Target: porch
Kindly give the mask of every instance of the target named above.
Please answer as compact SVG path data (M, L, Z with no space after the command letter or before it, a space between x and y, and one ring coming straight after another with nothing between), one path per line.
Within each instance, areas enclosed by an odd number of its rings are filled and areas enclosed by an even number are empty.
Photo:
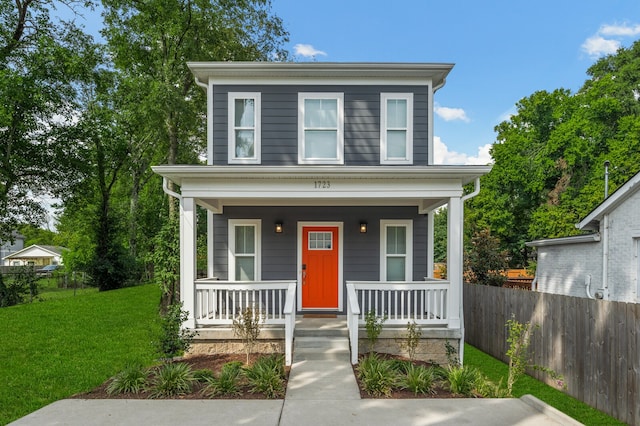
M403 282L347 281L347 315L314 315L315 318L306 318L302 315L296 315L297 283L292 281L229 282L212 279L202 279L194 281L195 297L193 308L195 330L199 333L196 339L214 342L235 340L232 329L233 320L246 308L255 309L263 319L261 340L279 342L284 348L286 366L292 364L294 338L304 336L348 336L351 353L351 362L357 364L362 339L366 339L365 314L372 311L378 316L386 316L381 339L397 341L403 338L407 323L414 322L422 329L423 338L456 341L461 338L460 319L456 315L459 311L460 295L448 281L430 278L423 281Z

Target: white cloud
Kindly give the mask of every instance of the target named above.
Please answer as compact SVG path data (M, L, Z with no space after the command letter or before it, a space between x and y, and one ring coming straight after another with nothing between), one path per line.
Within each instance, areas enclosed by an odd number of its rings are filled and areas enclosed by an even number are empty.
M470 120L463 109L459 108L455 108L443 107L435 104L434 110L437 115L446 121L450 121L459 120L466 122L470 122Z
M632 37L640 34L640 24L630 25L604 25L600 27L599 33L603 35L610 36L617 36Z
M582 44L582 49L591 57L596 58L610 54L612 54L616 52L620 46L620 42L616 40L608 39L596 35L589 38Z
M595 58L615 53L621 47L622 41L619 39L626 37L634 37L640 34L640 24L632 24L612 25L606 24L601 26L596 34L588 38L581 46L582 50L587 53L590 57Z
M315 49L312 45L308 44L296 44L294 47L294 51L295 55L299 55L305 57L314 57L319 55L323 56L327 56L327 53L323 51Z
M453 151L450 151L443 141L437 135L434 139L434 164L451 165L486 165L492 162L492 159L489 152L491 148L492 144L488 144L478 147L477 155L475 156L470 155Z

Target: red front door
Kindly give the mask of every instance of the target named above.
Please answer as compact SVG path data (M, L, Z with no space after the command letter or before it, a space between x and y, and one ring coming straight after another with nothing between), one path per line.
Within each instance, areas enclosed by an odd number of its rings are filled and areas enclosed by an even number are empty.
M338 288L339 284L338 263L338 227L330 226L308 226L303 228L302 257L302 309L338 309Z

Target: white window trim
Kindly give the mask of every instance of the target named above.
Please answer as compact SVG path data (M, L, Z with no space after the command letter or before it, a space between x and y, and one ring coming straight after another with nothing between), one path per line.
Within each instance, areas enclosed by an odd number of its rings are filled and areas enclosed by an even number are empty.
M385 282L387 281L387 255L386 251L387 243L387 226L402 226L406 227L406 234L407 238L406 245L407 249L405 265L405 281L413 281L413 220L380 220L380 281Z
M254 263L255 277L254 281L261 281L261 259L262 255L261 248L261 219L229 219L228 224L228 281L235 281L236 272L235 267L235 260L236 256L235 251L235 227L251 225L255 227L255 252Z
M298 95L298 164L344 164L344 93L306 92L300 92ZM336 158L332 159L321 159L305 158L305 138L304 115L304 101L307 99L337 99L337 147Z
M228 164L261 164L261 92L228 92ZM254 114L255 119L254 128L254 156L250 158L237 158L235 155L236 150L235 143L235 99L254 99L254 105L255 109Z
M380 164L413 164L413 117L414 113L413 102L413 93L381 93L380 98ZM391 99L399 99L406 100L407 104L407 117L406 140L406 158L388 158L387 151L387 100Z

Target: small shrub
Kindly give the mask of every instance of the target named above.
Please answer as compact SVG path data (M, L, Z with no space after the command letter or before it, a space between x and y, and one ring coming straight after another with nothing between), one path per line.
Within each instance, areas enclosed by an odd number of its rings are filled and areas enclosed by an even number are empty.
M166 363L157 371L152 384L152 391L150 397L153 398L167 397L185 394L191 392L195 379L190 366L185 363Z
M206 385L202 392L206 395L210 397L221 395L240 395L241 393L239 386L240 376L242 369L242 363L234 360L233 362L229 362L223 365L219 377L211 377L206 379Z
M509 347L506 354L509 359L509 368L507 382L507 387L508 395L512 397L513 384L524 374L527 367L546 373L553 379L560 388L566 389L565 378L549 368L533 364L530 362L531 355L529 351L530 343L533 333L537 326L532 326L529 322L521 323L515 319L515 315L512 314L512 318L507 321L506 325L509 334L507 340Z
M409 359L413 361L415 358L415 353L421 338L422 334L422 329L415 321L407 323L407 333L404 341L402 345L405 350L407 350L409 357Z
M376 342L383 328L383 324L386 320L387 316L382 317L378 317L375 312L376 311L371 310L365 314L365 327L367 335L369 342L369 352L372 352Z
M198 369L193 372L194 380L200 383L206 383L209 379L214 378L214 374L212 370L208 369Z
M435 393L435 389L436 375L433 367L428 368L421 366L416 366L411 363L402 380L403 387L412 391L415 395L424 394Z
M375 397L382 396L390 396L392 391L398 384L398 373L392 368L392 363L377 356L375 353L372 352L361 360L357 368L358 376L361 382L364 391L370 395Z
M483 397L488 398L506 398L510 397L508 390L503 383L502 377L497 384L489 380L485 376L479 375L476 388L477 392Z
M452 393L465 396L471 396L476 386L478 378L478 371L472 367L456 366L450 366L447 370L447 377L449 389Z
M398 373L401 374L406 374L409 369L414 365L412 361L400 359L391 359L386 362L389 362L392 369Z
M130 393L137 394L144 390L147 384L147 370L141 364L128 364L125 369L118 373L105 389L109 395L116 394Z
M161 320L161 332L160 337L157 343L157 349L163 358L170 359L183 354L188 351L195 336L195 332L182 328L182 324L188 319L188 313L182 309L182 303L177 303L169 306L166 313Z
M246 354L246 364L249 365L249 356L252 351L256 341L260 335L263 318L258 311L248 306L246 309L242 311L238 317L233 320L233 331L235 336L239 337L243 340Z
M285 392L284 377L284 371L283 362L279 364L274 357L261 357L250 367L245 368L243 372L249 383L251 393L261 393L270 399L283 397Z

